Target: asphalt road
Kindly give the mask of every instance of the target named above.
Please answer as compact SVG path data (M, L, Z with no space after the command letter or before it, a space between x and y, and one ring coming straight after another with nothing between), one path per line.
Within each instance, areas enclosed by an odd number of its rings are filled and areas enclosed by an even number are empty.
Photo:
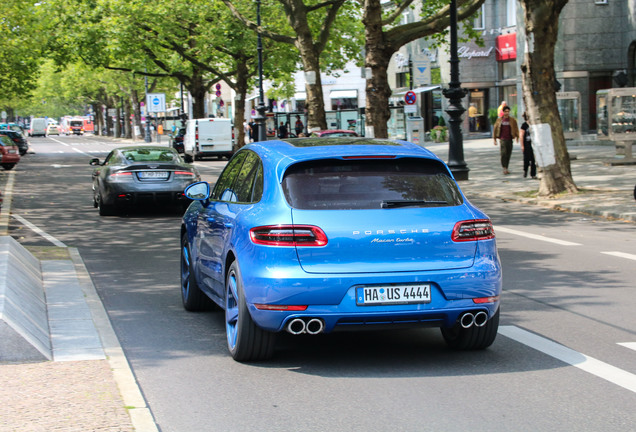
M179 290L179 214L162 211L141 212L117 217L100 217L92 205L89 158L102 158L118 143L97 137L31 138L36 154L26 156L17 167L12 212L64 244L79 249L152 412L162 432L205 431L458 431L528 431L532 430L623 431L636 429L636 302L634 276L636 253L636 226L511 203L473 200L493 218L504 269L504 288L500 334L491 348L480 352L457 352L447 349L437 329L363 333L342 333L312 337L281 336L274 359L266 363L238 364L227 355L222 313L187 313L182 309ZM51 241L13 217L9 233L25 245L51 245ZM204 178L213 182L226 162L196 162Z

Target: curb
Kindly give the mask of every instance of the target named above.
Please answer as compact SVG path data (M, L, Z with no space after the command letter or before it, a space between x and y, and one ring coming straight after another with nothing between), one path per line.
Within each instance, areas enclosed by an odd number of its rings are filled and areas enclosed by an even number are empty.
M76 248L68 248L69 254L74 265L77 276L87 304L91 312L92 318L101 340L103 348L121 394L125 406L130 416L135 431L142 432L159 432L151 412L143 396L115 333L101 300L98 295L82 259Z

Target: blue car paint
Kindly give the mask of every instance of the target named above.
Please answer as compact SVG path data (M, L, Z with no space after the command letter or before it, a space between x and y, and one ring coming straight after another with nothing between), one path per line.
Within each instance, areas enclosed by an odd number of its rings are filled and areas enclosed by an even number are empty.
M476 305L471 298L500 296L502 288L501 268L494 239L450 244L461 251L461 259L454 261L451 253L430 261L421 260L416 270L408 270L404 262L382 262L381 258L388 255L391 249L385 247L379 252L370 248L352 246L346 262L335 263L320 259L321 247L286 247L255 245L249 238L249 228L275 224L309 224L321 226L321 221L334 217L344 222L341 230L326 233L328 238L358 242L353 233L353 221L347 229L343 213L350 213L356 227L362 222L355 212L368 218L370 213L387 225L397 215L423 213L416 227L426 226L430 233L449 232L456 220L487 219L486 215L464 198L462 206L417 209L308 211L293 209L286 202L281 185L286 170L293 164L307 160L369 154L381 154L439 160L433 153L417 145L401 141L380 149L376 146L333 146L298 148L282 141L250 144L242 149L256 152L261 159L266 173L262 199L256 204L242 204L208 201L194 202L183 217L183 227L191 247L196 279L201 289L224 308L225 273L229 266L229 259L238 261L249 311L255 323L266 330L281 331L292 318L305 316L323 318L326 332L366 324L409 322L451 327L465 311L487 311L489 318L498 310L499 301ZM358 306L355 301L355 287L363 285L425 283L431 283L432 302L427 304ZM308 305L304 312L259 310L253 304ZM214 220L209 220L209 211L214 211ZM425 213L435 220L427 223ZM427 242L423 235L418 241Z

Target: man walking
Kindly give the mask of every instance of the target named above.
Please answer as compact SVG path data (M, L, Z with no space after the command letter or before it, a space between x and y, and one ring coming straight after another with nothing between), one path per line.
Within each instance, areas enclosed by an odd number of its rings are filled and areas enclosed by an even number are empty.
M503 116L496 120L493 130L493 137L494 145L497 145L497 138L500 142L501 165L502 165L504 175L510 174L508 168L511 155L512 154L513 140L517 140L519 143L519 129L517 121L509 115L510 113L510 107L504 105L503 110Z

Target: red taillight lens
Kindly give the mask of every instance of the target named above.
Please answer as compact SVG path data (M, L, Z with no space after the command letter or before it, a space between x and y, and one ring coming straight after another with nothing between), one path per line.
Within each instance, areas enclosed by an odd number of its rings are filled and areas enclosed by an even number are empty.
M250 238L254 244L277 246L325 246L328 240L323 230L316 226L302 225L275 225L269 226L258 227L250 229Z
M184 177L195 177L195 174L191 172L183 171L175 171L175 176Z
M120 171L122 172L116 172L109 175L110 178L115 181L126 181L130 179L132 179L132 172L124 171Z
M456 242L467 241L473 241L491 239L495 237L494 229L490 220L486 219L479 220L462 221L455 224L452 235L452 240Z
M476 304L494 303L498 301L499 301L499 296L490 296L492 297L477 298L473 298L473 302Z
M288 305L258 304L254 304L255 307L260 310L264 310L285 311L305 311L308 306L306 305Z

